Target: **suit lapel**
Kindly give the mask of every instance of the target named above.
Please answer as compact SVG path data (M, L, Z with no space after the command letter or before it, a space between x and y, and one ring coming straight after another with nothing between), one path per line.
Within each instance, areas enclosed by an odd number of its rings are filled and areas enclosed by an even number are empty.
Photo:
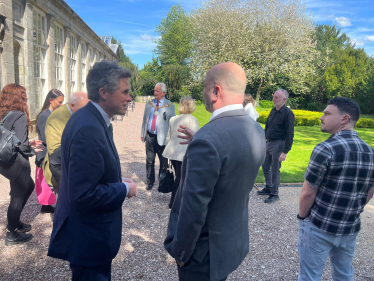
M93 105L89 102L86 106L99 120L103 128L106 133L107 139L108 139L111 146L113 152L116 158L117 162L117 166L119 171L119 175L121 175L120 164L120 162L117 150L116 149L114 142L111 136L108 128L101 114L94 105Z

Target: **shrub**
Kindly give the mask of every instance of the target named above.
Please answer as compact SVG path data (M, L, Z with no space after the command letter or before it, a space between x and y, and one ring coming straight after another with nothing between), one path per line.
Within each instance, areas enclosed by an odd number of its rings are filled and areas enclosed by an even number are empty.
M271 101L265 100L261 100L259 103L260 107L265 108L273 108L273 102Z
M355 126L357 128L374 128L374 120L372 119L366 118L363 118L359 119Z
M308 103L306 107L307 110L310 111L314 111L318 112L323 110L323 108L321 107L323 107L321 103L311 102L313 103Z
M201 106L202 104L203 103L199 100L196 101L196 106Z
M322 115L322 112L316 112L300 110L293 110L293 112L295 116L295 126L312 126L321 124L319 119ZM259 114L258 122L262 123L266 123L270 110L267 110L260 113Z

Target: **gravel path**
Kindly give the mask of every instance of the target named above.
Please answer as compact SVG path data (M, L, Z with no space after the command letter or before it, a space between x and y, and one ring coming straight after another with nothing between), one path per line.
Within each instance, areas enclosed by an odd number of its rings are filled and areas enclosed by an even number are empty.
M145 146L140 140L140 130L144 108L144 104L137 103L133 112L129 111L129 116L114 124L114 138L121 159L123 176L132 178L138 185L138 197L125 201L123 205L123 236L121 248L113 262L112 273L112 280L177 280L177 270L174 261L163 248L163 242L166 232L169 214L168 203L171 196L158 193L156 189L145 191ZM255 190L251 191L249 224L250 234L250 253L238 269L229 276L227 280L297 280L299 256L297 250L298 224L296 217L300 187L283 187L280 191L281 200L273 204L269 205L262 203L265 197L256 195ZM22 220L32 224L34 239L25 244L9 247L5 247L4 243L6 222L6 212L9 202L9 182L0 176L0 280L70 280L71 276L68 263L60 260L46 257L52 226L52 216L48 214L39 214L40 208L37 202L35 194L32 194L22 214ZM371 202L362 214L362 229L358 237L356 255L354 260L355 280L369 281L374 279L374 203ZM329 265L326 265L322 280L331 280ZM35 175L35 167L32 162L32 174Z

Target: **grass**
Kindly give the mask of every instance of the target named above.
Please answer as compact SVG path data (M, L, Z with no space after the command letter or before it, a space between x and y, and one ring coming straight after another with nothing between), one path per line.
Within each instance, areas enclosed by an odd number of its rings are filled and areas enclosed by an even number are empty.
M304 175L308 165L310 156L315 145L325 140L329 137L329 134L320 132L320 126L295 126L295 133L293 145L291 150L288 154L286 160L283 164L281 170L281 182L304 182ZM211 113L207 112L204 105L197 107L196 111L192 115L198 119L200 128L210 121ZM374 149L374 134L372 129L357 128L358 135ZM262 170L260 169L256 182L263 182L265 181ZM365 118L374 118L373 116L365 116ZM177 104L176 107L176 114L179 114L177 110ZM265 124L259 124L264 128Z

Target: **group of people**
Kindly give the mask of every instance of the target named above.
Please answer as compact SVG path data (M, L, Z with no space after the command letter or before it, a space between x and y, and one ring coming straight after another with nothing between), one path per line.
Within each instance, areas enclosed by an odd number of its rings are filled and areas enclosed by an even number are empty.
M151 190L155 183L155 157L159 157L160 169L170 160L174 168L176 177L169 206L171 210L164 247L175 260L178 268L179 281L223 280L238 267L249 252L248 206L249 196L261 165L265 176L267 186L257 194L269 196L264 203L273 203L279 200L280 168L292 146L294 131L294 114L285 105L288 95L286 90L278 90L273 95L273 107L263 130L256 121L258 114L250 97L243 95L247 84L245 71L237 64L229 62L213 66L206 74L203 93L206 110L212 114L209 122L199 130L198 120L190 114L197 108L191 97L182 98L179 108L180 115L175 116L175 106L165 98L166 86L162 83L157 83L154 90L154 98L146 104L141 132L141 140L145 142L147 179L146 190ZM0 119L12 111L4 122L4 127L15 132L20 141L19 152L10 163L0 163L0 173L10 180L11 198L8 213L6 245L30 241L31 225L20 222L20 214L34 188L28 157L42 153L37 159L38 167L42 167L44 181L57 197L48 256L69 261L73 280L111 280L111 264L120 247L122 230L122 206L125 199L137 196L137 186L132 180L122 177L120 161L113 138L113 130L110 120L115 115L124 115L130 101L130 80L132 73L114 62L102 61L95 64L87 76L87 93L75 93L66 105L62 105L63 95L56 91L49 96L37 121L39 141L29 141L28 133L32 126L28 113L26 91L22 86L15 84L6 85L0 95ZM299 213L299 249L300 261L299 280L320 280L325 261L329 256L332 264L332 276L334 280L352 280L353 272L352 261L354 254L357 234L360 229L360 214L374 194L374 150L359 138L353 129L360 116L359 106L353 100L338 97L330 100L321 118L321 130L331 135L327 140L317 145L313 150L300 196Z

